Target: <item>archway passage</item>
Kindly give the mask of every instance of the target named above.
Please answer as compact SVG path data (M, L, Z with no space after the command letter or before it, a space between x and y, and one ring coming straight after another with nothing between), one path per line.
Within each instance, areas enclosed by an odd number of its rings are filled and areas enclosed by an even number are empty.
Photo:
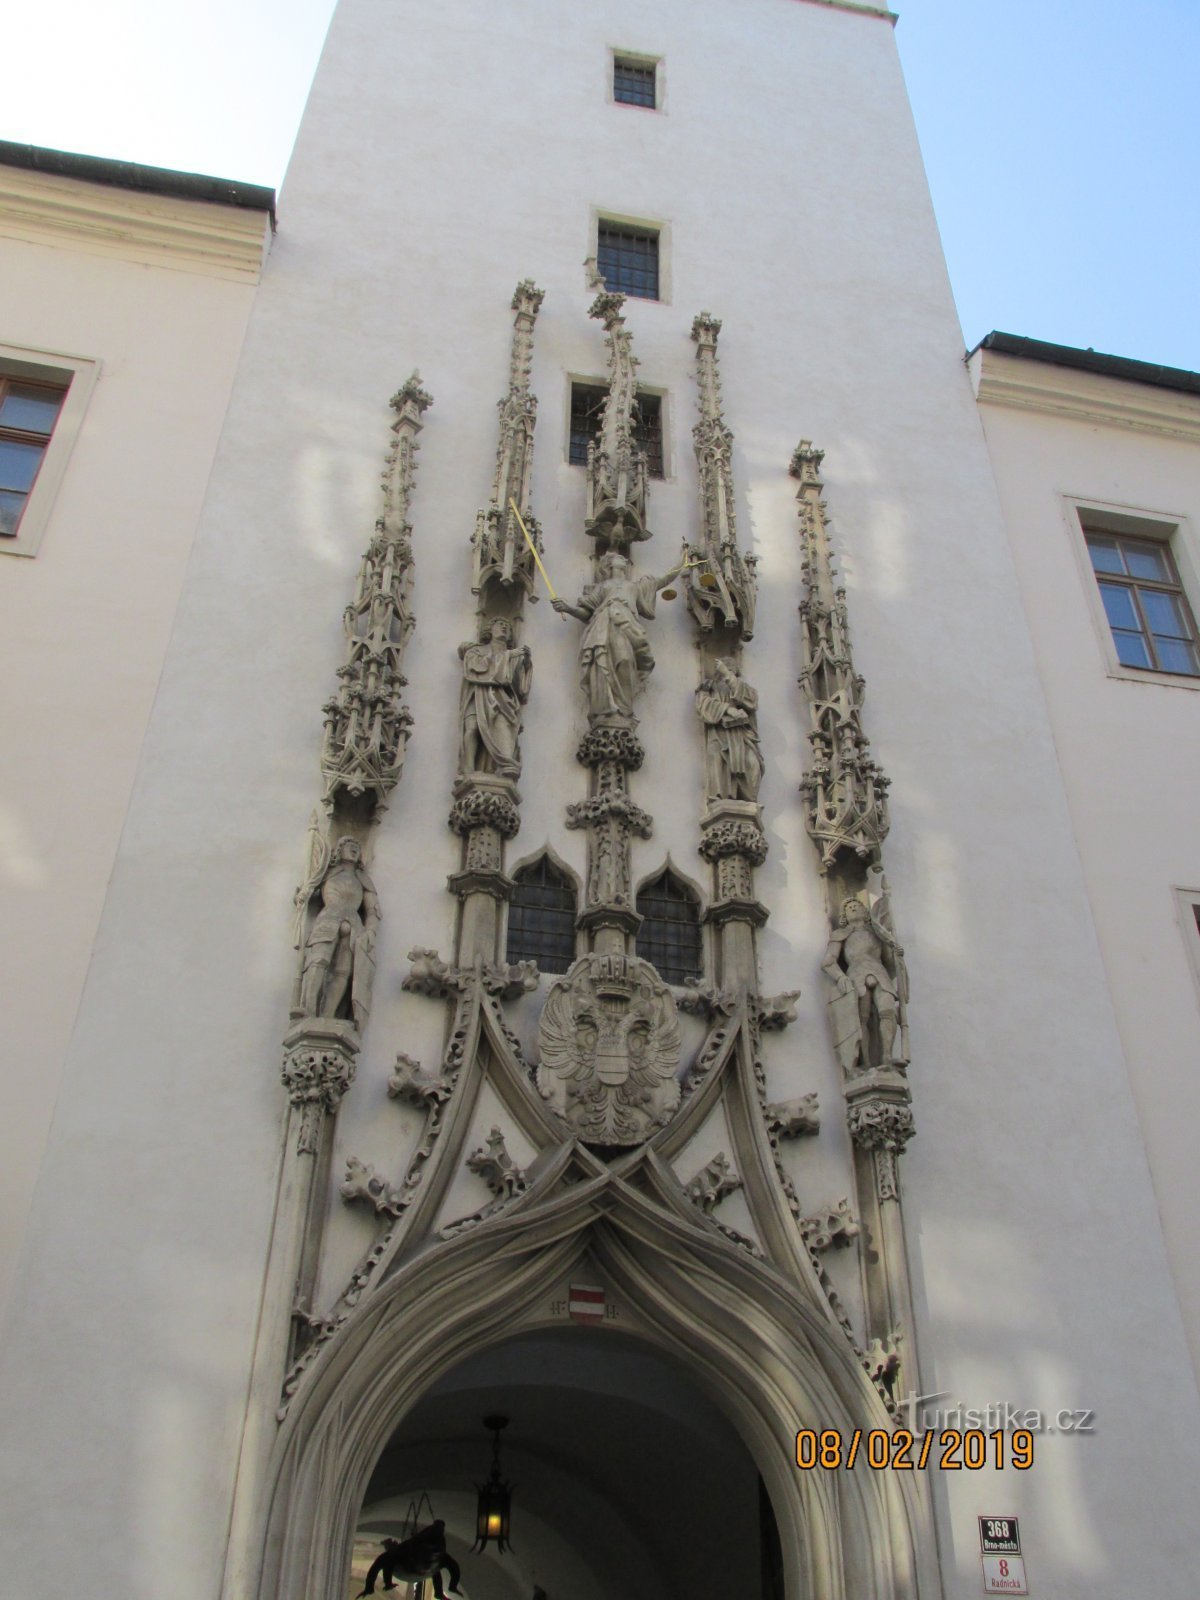
M345 1594L358 1594L367 1565L385 1535L401 1537L406 1510L423 1491L429 1494L436 1516L446 1521L448 1547L461 1566L466 1600L530 1600L539 1587L549 1600L723 1600L733 1589L747 1600L777 1600L780 1590L778 1534L756 1465L727 1416L676 1362L634 1338L580 1327L517 1336L461 1362L432 1387L408 1413L383 1450L370 1479L358 1521L354 1567ZM511 1418L502 1446L504 1474L514 1483L511 1551L474 1553L475 1486L486 1477L492 1445L481 1420L496 1411Z

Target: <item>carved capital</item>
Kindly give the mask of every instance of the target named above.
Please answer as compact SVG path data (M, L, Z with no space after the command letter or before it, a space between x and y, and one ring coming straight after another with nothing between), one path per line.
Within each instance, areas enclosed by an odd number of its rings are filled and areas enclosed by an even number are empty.
M702 920L715 927L721 927L730 922L745 922L756 928L764 927L769 917L768 908L754 898L725 898L711 904L704 913Z
M577 762L588 767L596 767L606 761L614 761L627 770L637 770L642 766L645 755L644 747L631 728L601 725L591 727L580 743L576 753Z
M900 1154L915 1133L915 1125L907 1090L902 1094L872 1092L862 1095L847 1089L847 1120L852 1141L861 1149L886 1150Z
M727 820L705 828L699 848L700 855L711 863L730 856L742 856L755 866L761 865L768 852L768 843L762 828L756 823L749 820Z
M568 804L566 826L571 829L596 827L614 819L631 833L643 838L650 838L654 822L651 816L623 793L596 796L585 801Z
M351 1024L331 1019L311 1018L289 1031L284 1040L283 1084L293 1105L302 1106L317 1104L330 1111L335 1110L354 1079L357 1055L360 1047L358 1036Z

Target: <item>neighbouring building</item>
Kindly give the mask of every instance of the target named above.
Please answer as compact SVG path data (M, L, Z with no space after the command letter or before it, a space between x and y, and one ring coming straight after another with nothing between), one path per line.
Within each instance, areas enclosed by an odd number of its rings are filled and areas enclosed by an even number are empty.
M77 1580L104 1600L342 1600L459 1571L467 1600L716 1600L732 1583L762 1600L1185 1599L1199 1419L1185 1117L1200 874L1183 815L1195 635L1196 378L992 334L966 365L891 29L881 7L813 0L341 0L264 264L270 197L210 180L0 163L42 206L155 211L152 246L191 239L192 257L100 259L72 232L0 243L27 301L4 444L67 454L44 409L61 366L76 429L34 561L11 560L14 666L41 695L11 854L38 948L12 927L29 1031L5 1065L24 1237L0 1350L6 1576L15 1593Z

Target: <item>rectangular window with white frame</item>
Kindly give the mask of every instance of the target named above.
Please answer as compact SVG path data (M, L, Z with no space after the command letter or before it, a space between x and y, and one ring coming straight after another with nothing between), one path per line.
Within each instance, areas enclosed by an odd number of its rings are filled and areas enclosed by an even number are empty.
M32 556L38 549L98 372L98 362L87 358L0 345L0 554Z
M1090 575L1089 591L1096 628L1106 649L1111 675L1133 679L1185 683L1200 688L1200 636L1196 624L1196 573L1189 531L1183 519L1100 504L1072 501L1072 517L1082 539L1081 551Z

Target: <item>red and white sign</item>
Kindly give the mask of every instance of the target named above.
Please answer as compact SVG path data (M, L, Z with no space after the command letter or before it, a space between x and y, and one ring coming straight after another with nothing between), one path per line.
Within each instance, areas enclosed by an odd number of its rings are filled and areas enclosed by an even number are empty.
M1023 1558L1015 1555L983 1555L981 1559L983 1567L984 1592L990 1595L1025 1595L1029 1594Z
M605 1316L605 1291L603 1287L579 1284L571 1284L569 1290L568 1312L572 1319L582 1324L596 1324L602 1322Z

